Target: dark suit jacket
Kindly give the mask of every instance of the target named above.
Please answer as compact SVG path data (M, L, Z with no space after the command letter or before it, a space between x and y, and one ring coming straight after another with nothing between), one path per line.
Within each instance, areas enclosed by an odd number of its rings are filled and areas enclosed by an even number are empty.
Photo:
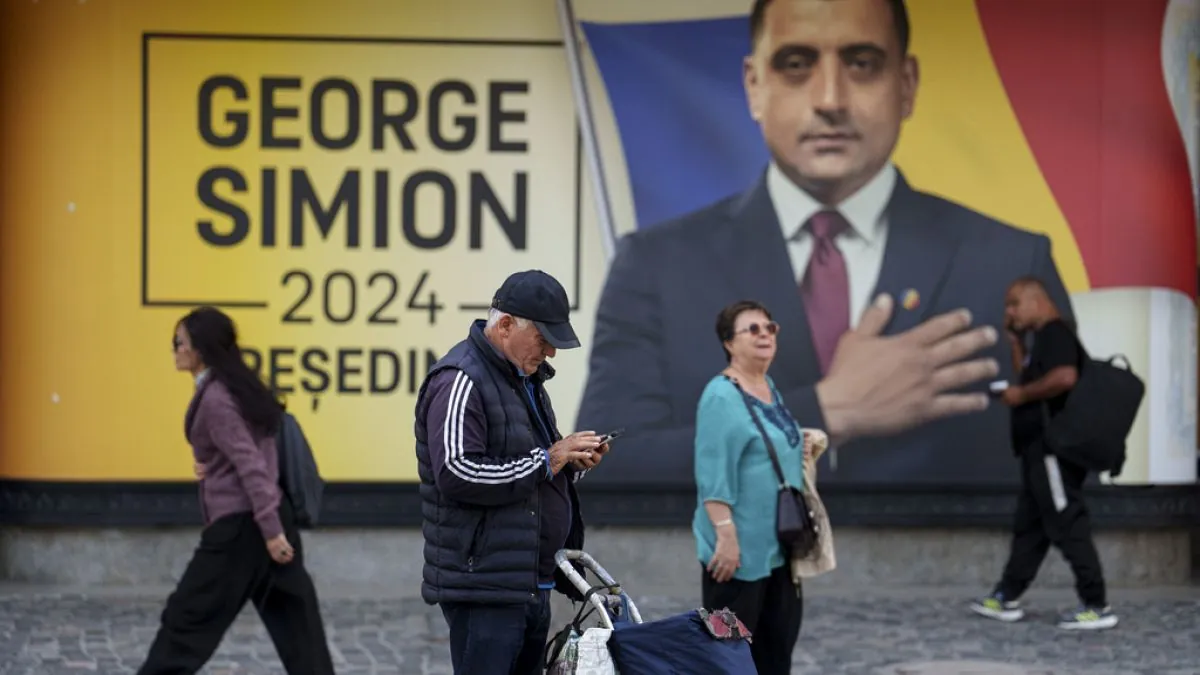
M811 336L781 230L763 176L750 190L666 223L627 235L620 242L599 303L588 379L576 427L604 432L617 427L627 428L592 481L638 484L691 482L696 405L706 382L726 365L715 330L715 317L726 304L746 298L765 303L781 327L778 352L770 372L800 424L818 428L825 426L813 387L820 377ZM887 208L890 228L875 294L888 291L898 302L886 334L900 333L939 313L965 307L972 312L977 325L989 324L1002 331L1006 288L1017 277L1033 273L1043 279L1064 316L1074 319L1069 299L1053 261L1049 238L1011 227L945 199L916 191L900 176ZM821 459L821 482L915 484L1008 483L1015 480L1006 407L997 401L985 412L932 423L892 438L856 440ZM1015 382L1008 342L1002 337L989 353L1000 362L1001 377ZM909 288L919 292L920 306L906 311L899 302ZM836 455L836 471L828 465Z

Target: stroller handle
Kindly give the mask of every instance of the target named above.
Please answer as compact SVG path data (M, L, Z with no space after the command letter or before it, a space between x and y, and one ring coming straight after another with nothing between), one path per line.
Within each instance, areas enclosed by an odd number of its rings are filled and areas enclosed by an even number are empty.
M609 608L627 604L631 618L635 623L642 623L640 612L632 600L615 579L591 556L582 550L562 549L555 553L555 563L568 579L588 600L600 613L603 627L612 629L613 625ZM587 594L592 588L572 564L573 561L577 561L594 574L608 590L607 594L596 593Z

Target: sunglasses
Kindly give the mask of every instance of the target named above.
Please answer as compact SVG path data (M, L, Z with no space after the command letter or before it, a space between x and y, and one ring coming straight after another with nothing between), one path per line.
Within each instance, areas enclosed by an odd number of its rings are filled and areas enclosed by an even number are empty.
M743 333L749 333L754 336L758 336L764 332L768 335L776 335L779 330L778 322L770 321L764 324L752 323L743 329L735 331L735 335Z
M752 642L750 631L732 611L727 608L715 611L710 611L702 608L697 610L699 616L709 633L716 639L744 639L748 642Z

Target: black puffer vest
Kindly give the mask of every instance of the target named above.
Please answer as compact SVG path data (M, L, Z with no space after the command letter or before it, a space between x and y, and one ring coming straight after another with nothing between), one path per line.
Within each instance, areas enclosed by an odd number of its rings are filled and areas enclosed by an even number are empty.
M459 369L470 377L483 402L487 421L487 456L499 458L525 458L539 444L534 428L534 418L515 368L492 346L483 333L484 321L474 321L467 339L457 344L431 368L418 393L415 429L425 545L422 596L427 603L464 602L506 604L527 602L537 595L537 568L539 552L540 501L537 489L525 500L502 506L484 507L458 502L443 495L436 485L428 448L426 387L435 375L445 369ZM555 440L559 440L556 418L542 383L555 375L552 367L544 363L534 377L539 400ZM584 532L577 492L568 480L572 509L572 522L565 548L582 548ZM580 597L559 570L556 574L556 589L570 596Z

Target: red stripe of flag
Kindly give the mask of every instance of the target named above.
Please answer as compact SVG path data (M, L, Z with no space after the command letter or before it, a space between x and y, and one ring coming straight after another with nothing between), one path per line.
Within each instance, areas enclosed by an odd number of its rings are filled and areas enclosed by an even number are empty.
M1197 269L1193 197L1185 147L1164 83L1161 44L1167 0L976 0L989 48L1022 129L1047 182L1074 233L1093 287L1152 286L1182 290L1192 296L1196 293Z

